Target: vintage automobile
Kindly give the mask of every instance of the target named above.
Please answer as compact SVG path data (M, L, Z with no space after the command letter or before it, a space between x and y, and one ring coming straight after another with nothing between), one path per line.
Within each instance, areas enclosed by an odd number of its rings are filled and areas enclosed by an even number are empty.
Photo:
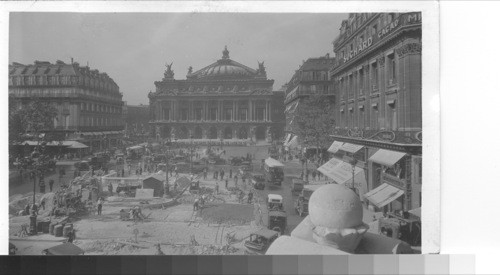
M244 246L251 252L253 252L259 254L264 254L272 243L275 240L279 237L279 233L275 231L263 228L251 234L250 233L249 240L245 241Z
M295 209L299 216L304 216L308 214L308 202L313 192L323 185L304 185L302 190L296 201L295 205Z
M62 244L43 250L42 253L44 255L54 256L65 255L84 255L84 250L70 242L67 242Z
M199 193L200 186L199 183L201 183L197 180L193 180L195 181L191 181L190 185L189 190L190 193L195 194Z
M401 240L413 246L421 246L421 221L419 217L414 216L407 212L401 213L387 213L386 216L379 219L379 233L388 237Z
M265 187L265 178L263 174L259 173L250 173L250 180L254 189L261 190L263 190Z
M283 180L284 180L284 164L272 158L268 158L264 160L263 172L266 177L266 181L275 185L281 185Z
M277 194L268 194L267 199L268 197L267 206L268 210L280 211L284 211L283 200L282 196Z
M287 217L286 212L282 211L269 211L268 216L268 229L278 232L282 235L285 234L287 226Z
M304 185L306 185L306 182L300 179L294 178L293 180L292 178L292 182L291 189L292 195L299 194L302 192Z

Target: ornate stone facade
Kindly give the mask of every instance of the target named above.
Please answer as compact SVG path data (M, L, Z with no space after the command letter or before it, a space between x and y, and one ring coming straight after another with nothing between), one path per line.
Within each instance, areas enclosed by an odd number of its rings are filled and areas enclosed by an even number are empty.
M274 80L267 79L267 74L263 62L258 62L258 69L253 69L234 61L229 58L229 52L226 47L223 52L222 58L210 65L195 71L190 66L185 80L175 80L172 64L167 65L163 80L155 82L156 91L149 93L151 124L162 129L160 138L167 139L228 139L270 140L282 138L284 123L283 105L284 93L279 91L273 91ZM268 134L267 128L272 126L277 130Z
M14 104L21 106L35 100L51 103L59 111L54 121L54 132L64 135L67 140L77 140L89 146L91 150L97 151L120 145L124 130L123 107L122 95L117 84L105 73L90 69L88 66L80 66L76 61L68 64L58 60L55 64L44 61L37 61L27 65L14 62L9 67L9 94L14 100Z
M337 59L329 74L334 81L334 88L338 95L336 119L337 126L332 137L335 141L361 145L363 149L354 154L345 153L348 157L352 157L358 160L358 166L364 168L369 190L373 189L384 183L391 184L398 187L404 186L405 194L389 206L395 209L402 208L407 210L420 206L421 181L422 129L422 107L421 54L422 50L421 37L421 14L417 12L408 13L390 13L350 14L348 19L342 23L341 34L334 40L334 49ZM369 160L380 149L392 151L386 154L405 154L397 163L391 165Z

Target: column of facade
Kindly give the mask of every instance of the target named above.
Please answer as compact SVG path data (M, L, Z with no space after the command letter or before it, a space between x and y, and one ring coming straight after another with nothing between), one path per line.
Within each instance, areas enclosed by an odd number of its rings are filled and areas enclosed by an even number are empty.
M235 108L236 102L234 99L232 102L232 121L236 121L236 117L235 115L236 113Z
M251 100L249 100L249 104L248 113L247 117L248 116L247 120L250 121L252 121L253 109L253 101Z
M239 100L236 101L235 113L235 117L236 121L239 121L240 120L239 115Z
M156 115L155 113L156 121L162 120L161 119L160 112L161 106L160 102L162 101L157 101L156 104Z

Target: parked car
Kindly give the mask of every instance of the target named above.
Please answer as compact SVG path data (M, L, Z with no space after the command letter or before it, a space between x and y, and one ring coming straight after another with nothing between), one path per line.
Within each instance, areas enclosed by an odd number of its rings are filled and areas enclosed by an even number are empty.
M306 182L300 179L298 179L294 178L293 180L292 178L292 184L291 189L292 195L301 193L303 189Z
M261 190L263 190L265 187L265 178L263 174L261 173L251 173L250 176L250 180L254 189Z
M298 214L302 217L308 214L308 202L313 192L323 185L304 185L302 190L295 203L295 209Z
M284 211L283 203L283 199L281 195L275 194L268 194L267 199L268 197L268 201L267 204L268 210L280 211Z
M250 234L249 240L245 241L245 247L251 252L255 252L259 254L264 254L272 243L279 237L279 233L275 231L263 228L255 232Z
M268 229L278 232L282 235L285 234L287 226L287 217L286 212L282 211L269 211L268 216Z

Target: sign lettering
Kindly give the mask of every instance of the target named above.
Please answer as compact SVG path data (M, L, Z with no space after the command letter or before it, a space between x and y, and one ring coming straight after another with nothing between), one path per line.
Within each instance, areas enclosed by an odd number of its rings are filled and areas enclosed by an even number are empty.
M346 62L369 47L373 44L373 39L374 38L370 37L360 43L351 51L345 54L344 58L344 62Z

